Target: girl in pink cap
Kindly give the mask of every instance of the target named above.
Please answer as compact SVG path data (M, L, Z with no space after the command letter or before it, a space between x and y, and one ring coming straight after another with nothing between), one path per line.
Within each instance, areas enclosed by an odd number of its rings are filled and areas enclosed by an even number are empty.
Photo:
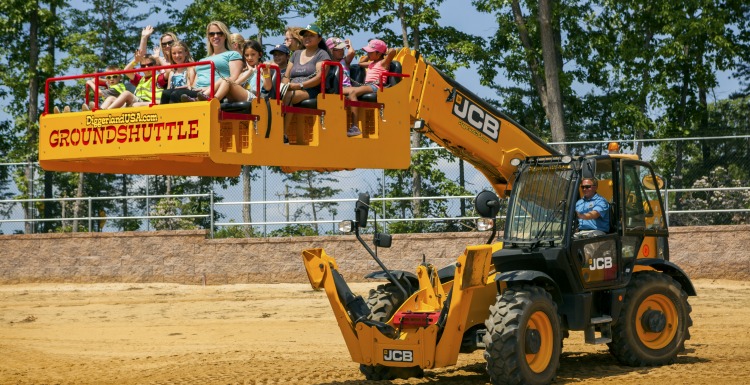
M358 64L362 67L366 67L365 83L360 86L344 87L343 92L351 101L357 101L359 96L369 93L377 93L379 88L380 78L381 74L388 71L392 60L395 56L397 52L394 48L388 49L386 43L381 40L373 39L362 49L368 53L360 59ZM358 126L357 106L352 109L352 125L347 131L347 136L351 137L361 135L361 131Z

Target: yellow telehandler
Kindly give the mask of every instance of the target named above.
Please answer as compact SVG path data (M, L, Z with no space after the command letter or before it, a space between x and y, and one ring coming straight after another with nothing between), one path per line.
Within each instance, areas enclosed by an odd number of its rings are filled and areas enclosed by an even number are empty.
M542 384L551 382L557 372L563 339L572 331L584 331L586 343L607 344L611 353L623 364L638 366L670 364L690 337L691 309L686 297L697 294L688 276L669 259L668 234L661 195L662 181L648 164L629 154L574 156L564 155L423 60L418 53L404 48L397 54L389 71L381 77L378 91L353 102L341 96L342 66L336 62L324 63L319 96L292 106L281 104L278 68L272 68L274 89L248 102L230 103L215 100L106 110L98 109L98 90L94 90L94 106L79 112L51 113L50 84L96 78L114 73L88 74L48 79L45 112L40 119L39 162L46 170L85 172L177 175L237 176L241 165L275 165L289 171L304 169L407 168L410 161L410 130L416 130L478 169L487 179L495 192L483 191L474 202L483 227L492 231L486 244L468 246L453 264L439 269L424 261L413 272L389 270L361 237L370 212L369 197L361 195L355 207L355 219L344 224L344 230L352 231L382 269L367 276L387 280L363 298L351 292L338 269L335 258L316 248L301 253L311 285L326 292L351 356L367 379L375 380L422 375L423 370L455 365L459 353L483 348L489 376L493 384ZM609 203L609 232L588 238L577 231L576 201L584 194L578 187L584 178L596 178L599 192ZM505 227L496 242L495 218L505 206ZM390 246L390 235L375 232L373 242L376 247ZM148 72L184 66L212 65L206 62L148 68ZM363 134L348 138L345 130L356 124Z

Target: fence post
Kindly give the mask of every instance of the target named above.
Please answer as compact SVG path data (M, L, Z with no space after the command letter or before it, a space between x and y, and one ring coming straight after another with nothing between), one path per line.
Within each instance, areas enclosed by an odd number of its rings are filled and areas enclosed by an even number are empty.
M91 197L89 197L87 198L88 204L88 232L91 233L92 231L92 201Z
M210 193L209 191L210 199L210 207L209 211L210 219L210 238L213 239L214 237L214 199L213 188L213 184L212 182L212 187Z

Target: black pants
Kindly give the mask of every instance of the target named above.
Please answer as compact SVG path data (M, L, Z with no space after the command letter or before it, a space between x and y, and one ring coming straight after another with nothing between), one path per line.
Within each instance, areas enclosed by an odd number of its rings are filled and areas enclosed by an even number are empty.
M187 89L174 89L168 90L163 91L162 96L162 104L175 103L181 103L181 95L185 94L193 98L197 98L198 91ZM168 101L165 103L165 97Z

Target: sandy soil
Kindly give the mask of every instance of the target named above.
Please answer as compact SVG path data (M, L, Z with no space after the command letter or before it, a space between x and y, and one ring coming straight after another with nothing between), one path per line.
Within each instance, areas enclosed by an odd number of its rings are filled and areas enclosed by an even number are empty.
M88 285L37 284L0 286L0 384L375 384L366 381L349 357L324 295L301 284L194 286L167 284L94 284ZM602 345L585 345L579 331L566 340L556 383L605 384L729 384L750 383L750 327L750 282L696 280L699 297L691 297L694 325L685 352L674 365L654 368L632 368L619 365ZM398 384L488 384L481 351L461 356L456 367L426 371L426 378L393 381ZM352 284L354 291L365 292L372 284Z

